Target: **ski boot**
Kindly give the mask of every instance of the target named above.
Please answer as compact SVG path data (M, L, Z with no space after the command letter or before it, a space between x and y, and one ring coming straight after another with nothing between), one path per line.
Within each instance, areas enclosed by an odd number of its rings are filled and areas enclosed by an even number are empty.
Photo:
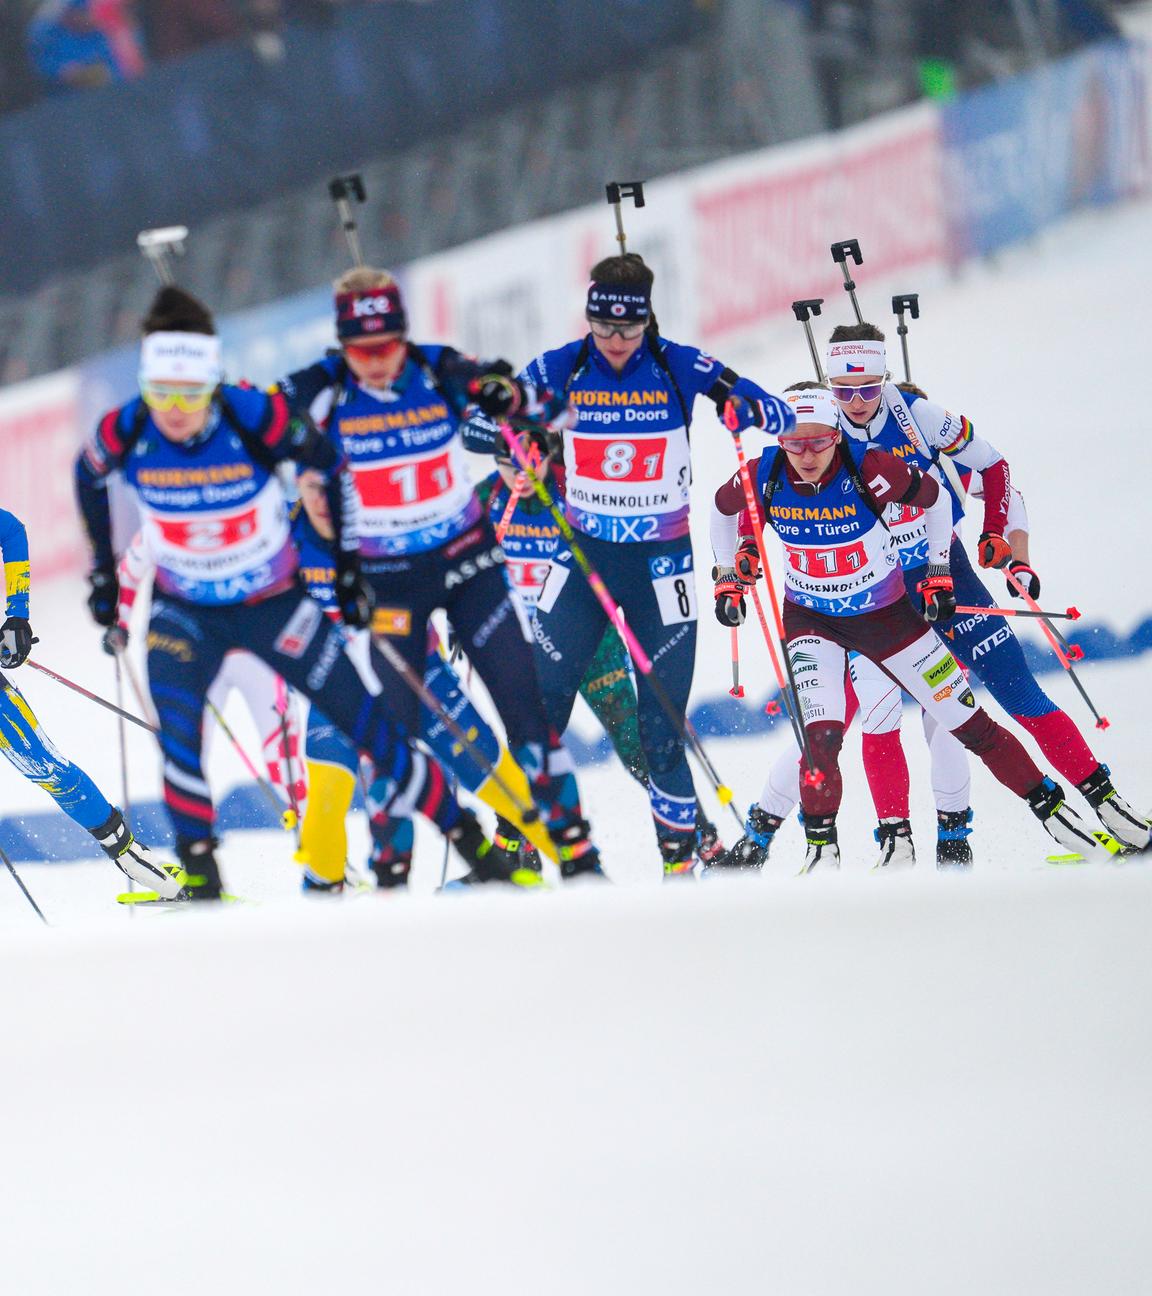
M688 833L680 832L670 832L657 838L663 865L663 875L665 881L693 878L696 862L694 855L696 834L694 830Z
M222 899L222 884L218 865L213 851L219 843L213 836L193 841L180 841L177 845L177 854L185 874L184 889L187 899L195 901L214 901Z
M745 870L759 870L767 859L774 834L783 823L783 819L770 814L756 803L750 807L745 823L745 833L732 847L710 863L708 871Z
M445 890L494 883L501 883L523 888L539 887L545 885L540 872L522 867L517 856L499 848L485 838L479 822L471 811L463 809L458 823L446 833L449 841L470 867L468 873L446 885Z
M1100 858L1101 854L1114 855L1122 850L1121 844L1105 832L1091 829L1065 801L1063 789L1047 776L1044 781L1026 795L1026 799L1033 812L1041 821L1046 831L1062 846L1091 858Z
M113 863L132 881L148 891L154 891L161 900L175 900L180 896L185 879L179 867L154 860L148 847L134 838L119 809L113 808L112 814L103 825L90 831Z
M936 850L936 864L938 869L969 868L973 865L973 854L967 839L973 830L969 826L974 816L971 807L961 811L937 811L938 831Z
M716 826L698 809L695 838L695 853L704 870L725 855L726 851Z
M895 871L915 867L915 851L909 819L888 818L880 820L874 836L880 847L880 856L873 870Z
M414 852L397 848L393 842L375 844L369 860L370 869L375 878L377 888L388 889L407 889Z
M818 868L840 870L840 861L835 816L813 816L805 818L805 825L807 852L801 874L809 874Z
M549 825L549 834L560 856L560 873L565 881L587 877L606 879L601 865L599 851L591 839L588 820L578 818L562 826Z
M1077 789L1094 809L1100 821L1111 835L1127 846L1137 850L1147 849L1152 833L1152 825L1140 815L1118 795L1111 781L1109 768L1102 763L1087 779L1077 785Z
M345 886L345 879L334 880L322 878L305 869L302 877L301 886L302 894L309 898L315 898L327 896L337 896L343 893Z

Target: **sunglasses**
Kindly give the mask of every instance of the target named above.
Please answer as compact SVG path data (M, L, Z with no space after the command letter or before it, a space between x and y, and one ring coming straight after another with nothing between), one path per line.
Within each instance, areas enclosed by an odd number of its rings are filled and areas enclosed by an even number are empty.
M594 320L589 320L590 331L598 338L607 339L615 334L626 340L635 340L643 334L647 326L645 322L633 322L618 324L613 324L606 321Z
M831 394L836 401L845 404L849 404L854 397L859 396L862 401L869 402L880 396L884 387L884 382L878 382L859 386L831 385Z
M208 407L212 400L216 390L216 385L206 386L193 386L177 384L151 383L141 385L141 394L146 405L151 409L167 412L178 408L185 413L194 413L202 411Z
M345 343L343 347L345 355L360 362L370 362L375 359L389 358L399 350L407 345L406 338L391 338L368 345Z
M820 453L835 444L839 436L839 432L834 430L827 433L814 436L779 436L777 440L778 446L790 455L798 455L808 451L815 453Z

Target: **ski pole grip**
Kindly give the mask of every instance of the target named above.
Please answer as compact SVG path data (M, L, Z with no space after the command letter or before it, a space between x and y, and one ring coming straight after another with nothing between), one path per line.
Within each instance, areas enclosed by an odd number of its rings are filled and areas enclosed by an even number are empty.
M831 248L832 259L843 266L849 256L858 265L862 264L862 253L857 239L850 239L832 243Z
M635 207L639 208L645 206L645 200L643 191L644 181L632 181L630 182L610 182L606 184L606 196L609 204L618 206L626 198L632 198Z
M894 314L901 315L906 312L913 319L919 318L918 293L893 295L891 302L891 307Z
M813 316L819 316L824 299L804 299L791 302L794 315L798 322L805 323Z
M329 192L331 199L335 202L354 200L362 203L367 199L362 177L359 173L348 173L332 178L329 183Z

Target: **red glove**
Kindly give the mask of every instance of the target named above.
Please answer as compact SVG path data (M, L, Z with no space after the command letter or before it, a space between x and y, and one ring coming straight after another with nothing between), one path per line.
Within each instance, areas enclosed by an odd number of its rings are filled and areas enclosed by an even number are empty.
M759 550L754 536L745 536L741 540L735 552L734 565L736 573L745 586L752 586L761 576L761 570Z
M944 623L955 614L956 604L952 578L947 568L929 565L927 576L917 584L917 591L922 597L921 616L932 625Z
M1019 561L1013 561L1007 569L1014 575L1030 598L1034 600L1039 598L1041 587L1040 579L1037 573L1026 563ZM1013 582L1008 581L1008 590L1012 598L1022 598L1021 593Z
M979 538L977 549L979 565L983 568L1004 568L1012 561L1012 547L1003 536L994 533L984 532Z
M746 606L744 598L744 585L737 576L733 568L722 568L717 566L712 569L714 584L715 614L718 621L723 625L730 628L743 624L746 614Z

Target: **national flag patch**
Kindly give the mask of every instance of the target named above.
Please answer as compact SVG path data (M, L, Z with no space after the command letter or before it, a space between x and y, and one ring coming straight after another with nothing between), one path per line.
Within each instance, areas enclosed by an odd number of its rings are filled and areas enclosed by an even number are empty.
M862 365L857 365L847 362L846 365L846 372L850 374L864 373L866 368Z

